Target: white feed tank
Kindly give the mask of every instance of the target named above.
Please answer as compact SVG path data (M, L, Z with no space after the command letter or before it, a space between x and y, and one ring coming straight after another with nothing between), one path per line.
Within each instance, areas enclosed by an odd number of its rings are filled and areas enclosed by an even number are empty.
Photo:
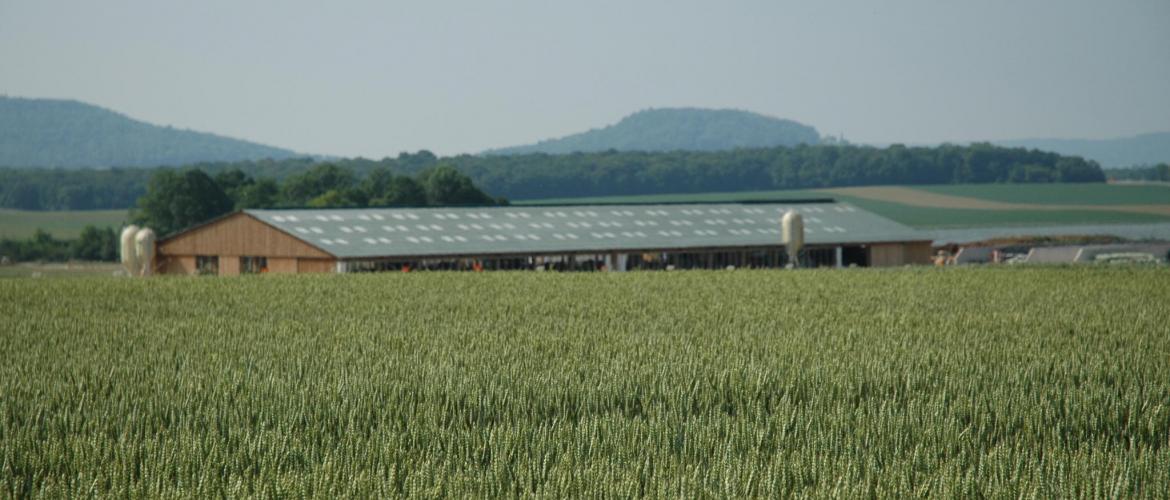
M782 235L784 244L789 257L790 263L799 268L799 261L798 256L800 251L804 245L805 235L802 215L794 210L789 210L782 218Z
M123 229L120 235L119 246L119 251L121 262L128 275L133 276L137 274L139 267L137 256L135 237L140 229L135 225L129 225Z
M148 276L152 274L154 267L155 241L156 241L155 233L149 228L141 228L135 237L135 248L140 268L137 274L140 276Z

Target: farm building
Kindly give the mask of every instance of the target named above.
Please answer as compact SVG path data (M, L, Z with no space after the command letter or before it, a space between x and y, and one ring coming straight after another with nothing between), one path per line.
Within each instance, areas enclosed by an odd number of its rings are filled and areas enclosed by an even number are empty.
M930 239L915 230L844 203L816 199L809 202L761 203L592 205L431 208L248 210L236 212L158 240L154 271L163 274L327 273L388 270L467 269L629 270L784 266L790 262L781 241L780 218L791 209L804 216L805 247L800 256L800 266L889 266L930 263Z

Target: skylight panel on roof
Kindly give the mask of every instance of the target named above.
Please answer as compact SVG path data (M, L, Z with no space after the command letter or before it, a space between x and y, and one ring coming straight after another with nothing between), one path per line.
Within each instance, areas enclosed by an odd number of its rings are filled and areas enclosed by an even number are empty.
M333 245L333 241L330 239L319 239L319 242L326 245Z
M440 239L446 242L453 242L454 240L455 239L450 236L446 235L444 235L440 237Z
M378 243L376 239L374 238L364 238L363 240L368 244L374 245Z
M339 228L342 232L347 233L352 233L353 231L350 227L346 226L340 226Z
M370 219L370 217L368 215L364 214L360 214L356 217L359 219L365 221L369 221Z
M565 238L565 236L560 233L553 233L552 237L553 236L556 239L560 240L564 240Z
M437 231L442 231L443 229L443 227L439 225L435 224L432 224L429 226L432 230Z
M314 226L309 229L314 233L319 234L323 234L323 230L319 227Z
M285 222L285 218L282 216L277 215L272 217L272 219L276 222Z
M326 216L322 215L317 215L315 218L320 221L327 221L329 220Z
M341 221L345 220L340 216L335 214L329 216L329 219L333 221Z
M405 238L408 242L416 244L419 243L419 239L413 236L409 236Z
M413 213L409 212L408 212L404 214L408 219L413 220L419 220L419 216Z
M491 219L493 218L489 213L485 212L480 212L479 214L481 218L486 219Z
M566 233L565 236L566 237L569 239L575 240L579 238L578 235L577 235L573 233Z
M391 216L392 217L397 220L405 220L405 216L400 213L392 213Z
M367 230L364 226L356 225L352 227L354 228L353 229L358 232L363 233L367 232Z
M434 216L436 219L445 220L448 218L443 214L441 213L435 213Z
M309 230L303 227L296 227L295 230L300 233L304 234L308 234L309 232Z
M348 245L348 240L338 238L334 240L337 243L343 245Z
M371 217L376 220L380 221L384 220L384 217L382 215L378 214L374 213L376 214L371 214Z
M433 239L427 236L420 236L419 239L420 240L424 242L429 243L433 242Z
M416 228L422 231L429 231L430 227L426 225L422 224L419 224L415 226Z
M482 230L485 228L479 224L475 223L469 224L469 226L476 230Z
M468 213L467 216L472 219L479 219L479 215L475 213Z
M538 229L542 227L539 223L530 223L527 225L531 228L533 228Z
M468 241L466 237L459 235L454 236L454 238L459 242L464 242Z
M376 239L385 244L391 244L392 242L393 241L388 238L384 237L380 237Z

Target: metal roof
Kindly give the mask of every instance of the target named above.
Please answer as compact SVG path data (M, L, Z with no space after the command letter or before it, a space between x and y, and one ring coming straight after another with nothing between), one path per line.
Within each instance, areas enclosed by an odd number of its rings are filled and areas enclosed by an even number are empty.
M929 236L846 203L723 203L719 204L663 204L409 208L245 210L246 213L338 258L356 258L555 253L576 253L699 248L772 246L781 244L780 217L789 210L796 210L805 216L806 245L930 240Z

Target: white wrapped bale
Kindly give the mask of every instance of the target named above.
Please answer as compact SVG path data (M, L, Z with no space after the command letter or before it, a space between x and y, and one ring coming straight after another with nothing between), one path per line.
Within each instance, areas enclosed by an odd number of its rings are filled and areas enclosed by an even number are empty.
M790 264L799 265L798 255L804 244L805 237L803 219L802 215L794 210L789 210L782 218L782 235L784 244L790 260Z
M119 246L120 259L122 264L128 275L133 276L137 274L139 267L137 256L135 237L140 229L135 225L129 225L123 229L120 235Z
M138 270L137 275L142 276L148 276L152 274L154 267L155 244L156 238L155 233L150 228L143 228L135 235L135 247L140 268Z

